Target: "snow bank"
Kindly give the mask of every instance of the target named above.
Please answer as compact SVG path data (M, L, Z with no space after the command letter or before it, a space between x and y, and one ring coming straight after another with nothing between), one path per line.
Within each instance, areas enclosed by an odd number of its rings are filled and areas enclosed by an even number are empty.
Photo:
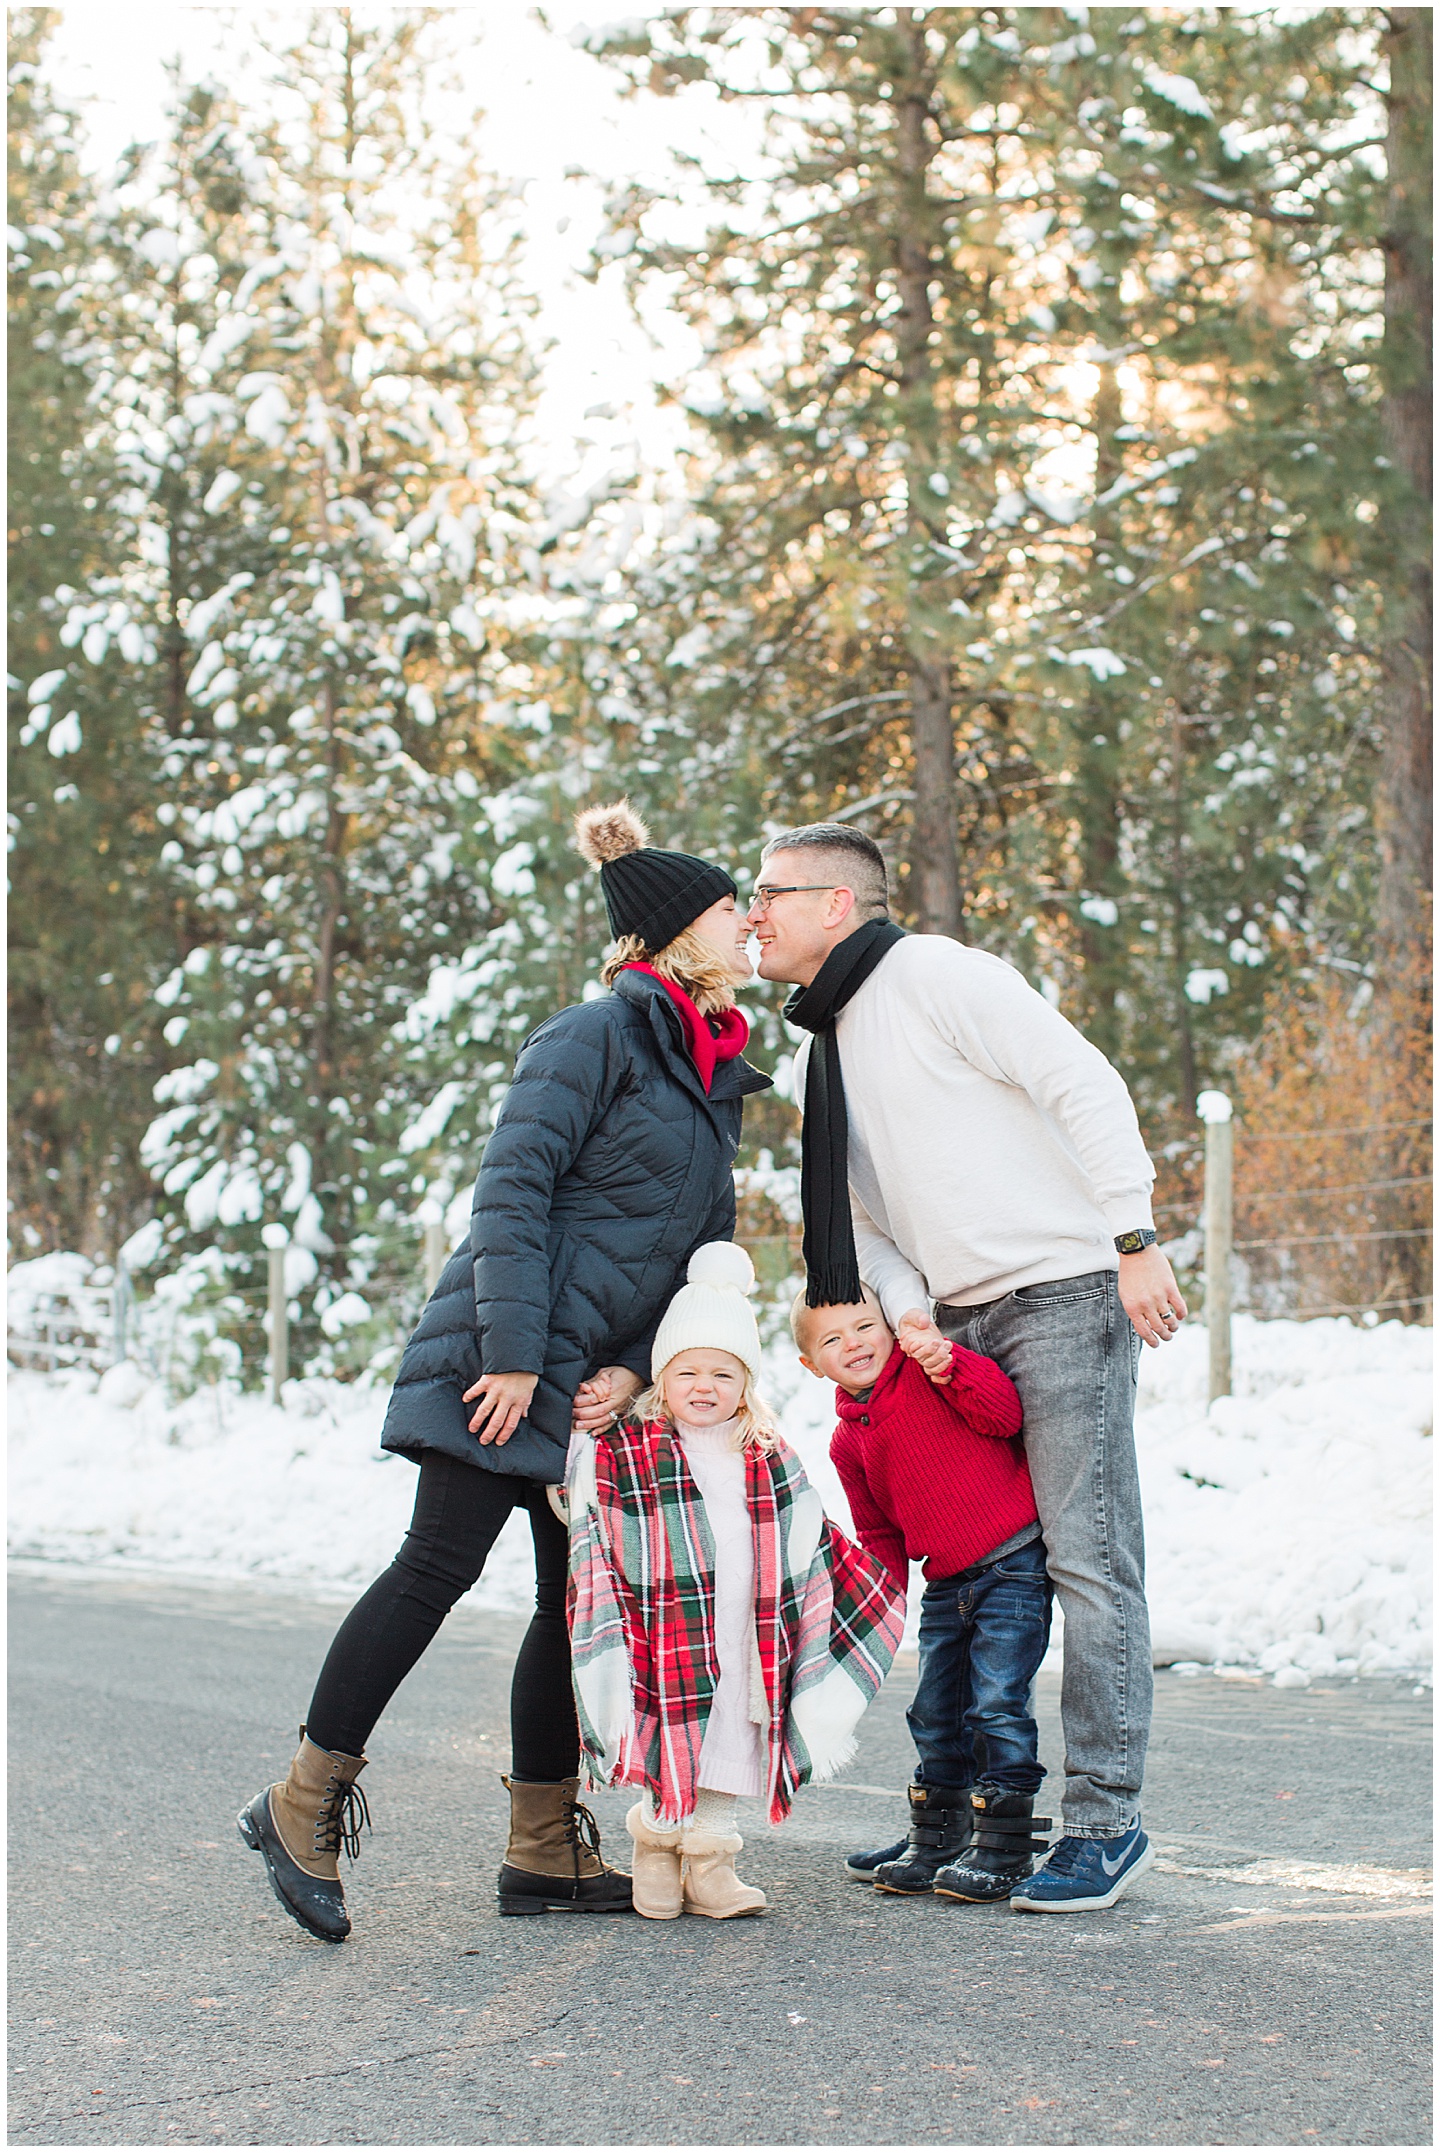
M224 1579L268 1578L339 1590L361 1589L391 1560L403 1536L414 1498L415 1468L377 1447L388 1392L330 1380L290 1382L283 1411L229 1385L214 1386L175 1404L131 1362L104 1373L10 1374L9 1542L11 1555L54 1561L167 1570ZM471 1604L500 1609L520 1608L534 1588L527 1523L516 1518L504 1530Z
M1197 1326L1142 1360L1139 1432L1157 1658L1257 1665L1289 1684L1323 1673L1381 1672L1430 1664L1430 1332L1389 1322L1366 1331L1336 1319L1299 1323L1236 1319L1236 1395L1205 1410L1205 1334ZM138 1369L127 1363L104 1374L11 1375L10 1549L14 1555L73 1563L122 1564L227 1578L266 1577L345 1591L363 1586L389 1560L402 1538L413 1496L414 1468L377 1450L386 1390L310 1379L289 1384L284 1412L224 1385L172 1404ZM769 1352L765 1388L831 1510L848 1516L827 1452L832 1396L779 1345ZM473 1597L479 1606L520 1609L529 1598L529 1529L518 1519L508 1526Z
M1146 1514L1148 1579L1157 1658L1257 1665L1284 1683L1323 1673L1377 1673L1428 1665L1431 1657L1431 1331L1391 1321L1366 1330L1338 1318L1300 1322L1239 1317L1234 1322L1235 1394L1205 1408L1207 1338L1200 1327L1186 1329L1169 1347L1143 1353L1137 1431Z

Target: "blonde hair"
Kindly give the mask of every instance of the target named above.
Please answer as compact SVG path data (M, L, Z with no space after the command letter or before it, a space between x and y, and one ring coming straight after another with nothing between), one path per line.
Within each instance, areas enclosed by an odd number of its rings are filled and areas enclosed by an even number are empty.
M736 1415L737 1425L734 1447L738 1452L753 1447L767 1452L774 1449L778 1441L778 1430L773 1411L758 1394L751 1371L745 1366L745 1379ZM638 1397L630 1411L644 1423L662 1421L673 1427L675 1422L664 1396L664 1368L647 1389Z
M620 938L601 970L602 983L609 988L622 970L637 962L647 962L663 981L681 987L704 1016L716 1014L735 1006L735 985L724 955L687 927L659 951L651 954L640 937L632 934Z
M811 1308L807 1306L806 1289L802 1288L792 1303L789 1320L792 1338L797 1350L804 1354L805 1348L804 1327L808 1316L823 1314L823 1307ZM881 1316L887 1327L891 1328L878 1295L866 1282L862 1281L861 1296L863 1303L874 1308Z

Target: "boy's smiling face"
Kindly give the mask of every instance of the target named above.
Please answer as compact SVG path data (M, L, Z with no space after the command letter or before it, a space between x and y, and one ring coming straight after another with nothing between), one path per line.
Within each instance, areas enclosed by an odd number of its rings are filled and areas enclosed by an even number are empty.
M874 1385L894 1349L895 1340L877 1300L868 1295L858 1304L823 1307L805 1311L801 1332L801 1363L818 1375L855 1394Z

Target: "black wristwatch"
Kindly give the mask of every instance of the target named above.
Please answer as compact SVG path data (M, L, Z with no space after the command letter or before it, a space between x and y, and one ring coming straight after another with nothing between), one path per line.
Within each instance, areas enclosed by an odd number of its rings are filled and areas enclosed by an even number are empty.
M1120 1255L1129 1255L1139 1253L1156 1243L1156 1232L1150 1229L1138 1230L1132 1230L1115 1237L1114 1246Z

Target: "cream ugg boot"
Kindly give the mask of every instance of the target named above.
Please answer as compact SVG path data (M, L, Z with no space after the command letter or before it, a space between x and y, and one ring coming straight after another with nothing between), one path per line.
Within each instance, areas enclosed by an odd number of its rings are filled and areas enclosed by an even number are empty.
M677 1918L683 1910L683 1899L680 1827L662 1829L647 1820L645 1800L640 1800L626 1816L626 1827L635 1845L632 1863L632 1902L636 1912L653 1921Z
M768 1908L763 1891L743 1883L735 1872L735 1858L745 1843L737 1831L726 1833L699 1831L687 1826L679 1836L684 1859L683 1911L721 1920L762 1913Z

